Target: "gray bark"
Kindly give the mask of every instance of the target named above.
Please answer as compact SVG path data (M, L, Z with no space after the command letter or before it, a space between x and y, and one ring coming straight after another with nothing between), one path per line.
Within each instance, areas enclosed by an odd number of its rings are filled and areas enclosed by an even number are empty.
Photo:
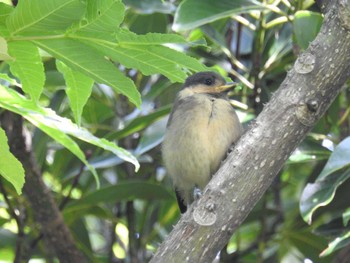
M350 76L350 0L340 0L328 2L324 21L321 30L316 39L312 42L307 50L298 57L292 70L288 72L287 76L276 93L272 96L271 100L240 140L227 159L205 189L203 195L182 217L171 233L158 249L151 262L211 262L228 241L234 232L244 220L270 185L290 155L325 112L340 91L344 83Z

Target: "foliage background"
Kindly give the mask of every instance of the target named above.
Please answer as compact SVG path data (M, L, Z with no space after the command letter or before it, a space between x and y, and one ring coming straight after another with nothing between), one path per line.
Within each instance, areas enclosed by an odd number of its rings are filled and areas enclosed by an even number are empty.
M32 137L32 147L44 179L55 197L79 247L92 262L146 262L180 217L170 182L162 165L160 147L168 115L175 95L187 75L210 67L243 84L232 93L232 100L245 126L258 114L282 81L297 55L305 49L317 34L323 19L316 4L312 1L263 0L259 2L245 0L229 1L191 0L179 1L135 0L113 1L77 1L71 0L31 1L32 7L22 0L14 10L10 1L0 1L0 92L0 111L10 110L28 119L26 126ZM350 123L349 90L347 85L324 117L290 158L272 186L222 252L221 262L330 262L339 249L350 244L348 189L350 140L348 139ZM6 135L0 130L2 154L0 191L0 261L13 261L18 234L24 231L26 243L34 244L30 252L32 258L50 261L52 256L46 251L43 242L33 243L41 233L33 219L31 209L25 196L19 194L23 183L23 172L6 148ZM62 5L61 10L41 23L36 17L43 17L52 7ZM22 225L15 220L15 214L21 214ZM20 83L26 97L21 96ZM141 167L135 172L139 162Z

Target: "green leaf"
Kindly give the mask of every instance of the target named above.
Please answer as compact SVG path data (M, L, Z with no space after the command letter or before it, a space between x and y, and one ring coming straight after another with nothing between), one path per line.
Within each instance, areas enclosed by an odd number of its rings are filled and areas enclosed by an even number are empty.
M329 255L334 252L340 249L349 245L350 243L350 231L347 231L342 235L333 240L328 246L320 255L320 257L323 257Z
M71 225L75 220L84 218L85 215L91 215L95 216L99 218L108 219L113 219L113 217L115 217L110 209L100 207L100 206L96 205L92 205L90 206L80 206L64 207L66 208L62 211L64 218L64 220L67 225Z
M347 208L345 212L344 212L342 216L343 220L343 225L345 226L349 223L350 219L350 208Z
M13 60L13 59L8 53L8 47L6 39L2 37L0 37L0 60Z
M247 13L254 10L263 10L267 8L258 2L254 0L237 0L233 1L229 0L214 1L210 0L183 0L180 4L176 11L174 19L174 23L172 27L174 31L178 31L189 30L214 21L227 17L234 15L240 14Z
M124 14L125 8L123 4L120 0L103 0L105 1L88 0L87 5L87 12L84 18L79 25L78 31L83 32L97 33L104 32L115 32L115 31L124 19Z
M132 80L126 77L109 61L101 54L97 50L90 47L79 41L68 39L51 39L49 40L40 40L34 41L38 46L65 63L69 67L82 73L94 79L96 82L105 84L128 97L136 106L140 106L141 102L141 97Z
M41 32L45 34L54 34L61 33L69 27L75 22L78 22L81 18L85 11L85 5L84 1L76 0L52 0L48 1L34 0L28 1L20 1L15 9L7 19L7 26L12 35L21 35L33 33L37 34Z
M16 190L17 193L20 194L22 193L22 188L24 184L25 178L25 173L21 163L13 156L9 149L8 143L7 141L7 137L4 130L0 128L0 157L1 155L0 162L0 175L1 175L9 182L13 185Z
M330 151L329 150L313 140L305 139L302 144L298 146L298 147L293 153L290 157L288 161L290 163L297 163L308 162L317 160L321 160L328 159L330 155Z
M18 86L22 86L14 79L13 79L6 74L0 73L0 79L2 79L6 81L11 85Z
M55 140L60 143L68 149L75 155L85 164L95 177L98 188L99 186L99 182L97 174L95 170L87 161L84 154L74 140L71 139L66 133L65 128L72 128L72 125L74 129L74 124L71 123L70 120L62 118L56 115L52 110L41 107L31 101L28 100L16 92L10 89L8 89L0 85L0 106L3 108L21 115L30 122L37 127L47 134ZM78 128L72 136L79 137L79 130Z
M4 3L1 3L0 1L0 23L4 23L5 21L9 15L14 9L13 7Z
M345 138L334 150L324 168L314 183L307 184L303 191L300 202L300 209L303 219L310 224L312 220L312 215L317 208L324 206L330 203L333 199L336 191L339 186L346 180L350 177L350 162L349 158L350 154L350 137Z
M139 35L124 29L125 30L118 30L116 35L116 39L119 45L125 46L132 45L153 45L170 44L168 43L177 44L189 44L185 39L185 38L180 35L174 34L149 33L143 35Z
M288 239L288 241L284 240L283 244L287 242L288 246L292 246L296 247L299 251L303 253L303 255L307 255L309 259L318 259L318 255L320 250L325 247L326 243L327 244L326 240L312 233L308 230L302 229L294 229L290 230L284 229L285 232L284 239Z
M312 42L315 38L319 31L323 21L323 16L319 13L313 12L311 11L303 10L295 13L294 19L293 22L293 29L295 38L298 45L304 50L308 47L310 42Z
M324 168L318 177L317 180L325 179L333 173L346 167L350 166L350 158L349 160L350 152L350 137L347 137L336 146L334 150Z
M167 77L171 82L183 82L187 76L182 70L192 71L196 72L208 70L205 66L195 59L182 53L167 47L159 45L116 45L113 43L101 42L96 44L97 49L101 50L110 57L129 68L137 68L145 75L150 75L160 73Z
M110 186L103 188L99 189L84 196L80 200L72 201L67 207L67 209L73 209L73 207L80 206L89 205L87 206L95 205L101 203L113 203L123 201L128 201L138 199L145 199L149 200L156 199L156 200L169 199L173 198L171 194L163 187L159 185L151 183L145 182L124 182L116 185Z
M55 112L50 109L41 107L26 99L15 91L6 88L0 85L0 106L21 115L26 119L57 141L63 145L73 153L91 170L96 177L97 175L94 169L87 161L83 153L75 142L68 135L72 136L84 141L112 152L123 160L133 163L136 170L139 168L139 164L135 157L127 151L119 147L113 143L106 140L95 137L91 133L84 129L79 127L68 119L58 116Z
M81 122L81 117L83 110L83 108L91 94L94 81L90 78L83 74L77 71L75 71L68 67L63 63L59 61L56 61L56 65L58 70L63 74L66 82L67 87L66 92L69 99L71 109L72 109L77 124L80 126Z
M8 61L12 73L19 78L22 84L22 88L25 93L29 94L34 101L38 101L42 92L45 81L44 67L39 54L37 47L28 41L16 41L12 42L8 42L8 52L14 59L14 61Z
M129 12L128 12L126 17L124 21L128 29L133 32L137 34L146 34L150 32L159 33L167 33L168 31L169 16L165 14L157 13L146 15L140 15L135 13Z
M301 197L300 204L300 208L301 214L303 218L307 223L311 224L312 220L312 215L319 207L324 206L330 203L333 199L335 195L337 188L347 180L350 176L350 168L345 168L332 173L325 179L318 180L314 183L308 183L304 189Z

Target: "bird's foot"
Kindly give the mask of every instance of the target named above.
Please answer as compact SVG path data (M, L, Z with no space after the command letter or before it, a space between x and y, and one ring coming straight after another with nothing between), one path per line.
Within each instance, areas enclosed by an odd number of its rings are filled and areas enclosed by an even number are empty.
M235 141L234 143L231 144L227 151L227 155L231 153L234 149L236 145Z
M196 185L193 190L193 196L194 200L197 200L201 198L202 194L201 188L200 190Z

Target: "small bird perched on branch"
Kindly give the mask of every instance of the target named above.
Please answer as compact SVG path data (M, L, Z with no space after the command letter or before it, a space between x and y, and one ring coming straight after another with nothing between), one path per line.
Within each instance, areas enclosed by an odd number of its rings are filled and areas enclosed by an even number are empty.
M187 78L182 89L177 95L172 111L169 118L162 148L162 154L165 166L174 184L181 213L185 212L188 205L194 201L195 196L200 195L200 191L204 189L214 173L218 170L221 162L225 157L231 145L237 141L243 132L243 128L236 114L227 97L227 90L231 87L236 86L234 82L226 83L225 79L217 73L211 72L199 72Z

